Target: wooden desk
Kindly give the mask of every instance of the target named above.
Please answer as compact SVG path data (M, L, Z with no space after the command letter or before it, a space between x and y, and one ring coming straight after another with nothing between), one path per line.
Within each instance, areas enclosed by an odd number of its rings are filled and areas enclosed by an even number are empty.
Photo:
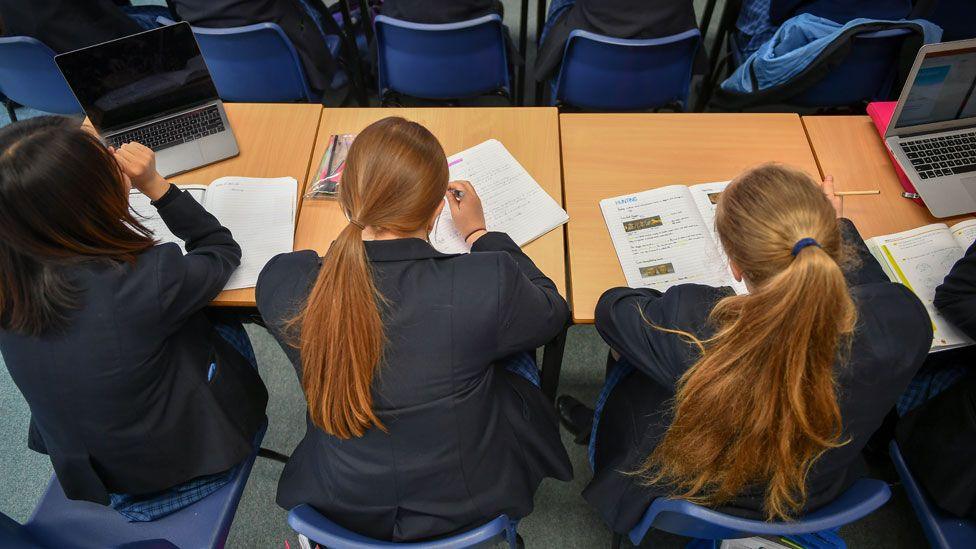
M602 199L674 184L690 184L728 180L747 168L768 161L778 161L804 169L816 178L818 171L799 117L793 114L565 114L560 116L566 207L571 217L567 228L571 300L575 323L593 323L596 301L607 288L627 285L599 206Z
M224 106L241 150L238 156L169 178L172 183L183 183L208 184L218 178L226 176L261 177L294 177L299 183L299 201L302 194L302 183L306 180L322 107L317 104L228 104ZM222 306L255 307L255 293L253 288L223 291L214 301L214 305Z
M931 215L926 208L902 196L903 190L886 149L869 116L804 116L803 121L822 175L834 175L836 190L880 190L880 195L850 196L844 198L843 214L854 222L864 238L900 232L928 224L942 222L950 225L972 216L960 216L944 219L938 219Z
M387 116L401 116L424 125L439 139L448 156L492 138L498 139L554 199L562 205L560 176L558 120L556 108L450 108L352 109L327 109L323 111L308 179L310 185L332 134L357 133L371 123ZM305 200L300 214L296 238L296 250L312 249L322 256L347 222L337 202L329 199ZM561 293L565 295L566 281L563 231L558 229L525 246L525 251L546 274L555 281Z

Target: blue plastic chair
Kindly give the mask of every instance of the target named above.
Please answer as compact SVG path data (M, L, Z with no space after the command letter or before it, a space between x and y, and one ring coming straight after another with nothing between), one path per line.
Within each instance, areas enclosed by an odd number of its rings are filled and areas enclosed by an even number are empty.
M26 524L20 525L0 513L0 548L39 548L106 549L223 548L243 491L266 429L266 424L255 436L254 452L244 460L229 483L200 501L177 512L152 522L129 522L112 508L89 502L71 500L66 497L56 477L52 478L41 500Z
M494 544L500 541L506 541L511 549L517 549L517 529L518 521L514 521L503 515L477 528L446 538L431 541L407 543L398 543L374 540L350 531L334 523L319 513L311 506L302 504L292 509L288 516L288 522L294 531L329 549L373 549L390 548L413 549L462 549Z
M313 92L309 85L300 59L291 41L280 27L273 23L258 23L239 27L221 28L192 27L192 31L198 43L221 99L230 102L318 102L323 98ZM327 36L327 46L333 57L338 58L342 44L338 36ZM331 82L333 89L339 89L349 81L344 71L338 71ZM156 20L163 25L174 24L171 20L161 17Z
M891 495L888 485L883 481L872 479L860 479L831 503L793 522L769 522L742 518L726 514L682 500L663 498L658 498L653 501L639 523L629 532L629 539L637 546L652 527L679 535L706 540L736 539L758 535L783 536L797 536L835 529L858 520L871 513L885 504Z
M850 53L821 80L788 101L792 105L812 107L845 107L872 100L887 99L891 91L900 53L904 42L912 33L907 29L890 29L853 36Z
M889 451L892 461L905 489L909 500L916 514L930 545L937 549L965 549L976 547L976 522L949 515L938 508L925 493L915 480L902 455L896 441L891 441Z
M499 15L488 15L472 20L449 24L417 24L380 15L375 18L375 30L377 42L379 96L384 101L389 93L396 93L419 98L442 100L467 98L496 93L510 97L510 78L504 26Z
M9 99L19 104L42 111L61 114L79 114L83 110L64 78L54 60L55 53L43 43L31 37L16 36L0 38L0 88Z
M574 30L567 41L552 103L596 110L643 110L675 105L684 111L690 87L693 63L701 41L699 29L692 29L679 34L655 39L631 40L608 37L582 30Z

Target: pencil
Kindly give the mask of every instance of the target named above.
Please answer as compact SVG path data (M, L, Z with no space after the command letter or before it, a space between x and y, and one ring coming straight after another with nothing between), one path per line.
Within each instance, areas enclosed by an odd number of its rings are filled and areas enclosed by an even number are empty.
M876 195L880 194L880 190L860 190L858 191L840 191L834 192L834 196L851 196L872 195Z

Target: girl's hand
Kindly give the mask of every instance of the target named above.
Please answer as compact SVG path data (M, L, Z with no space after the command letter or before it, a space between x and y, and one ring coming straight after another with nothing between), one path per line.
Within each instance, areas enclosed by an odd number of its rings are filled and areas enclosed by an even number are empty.
M838 218L841 218L843 213L843 206L842 197L835 195L834 180L833 175L825 175L821 188L834 208Z
M481 201L472 185L467 181L453 181L448 184L447 200L456 228L469 245L486 233L486 224ZM464 193L459 200L455 192Z
M119 149L110 148L125 175L129 178L133 187L140 191L154 201L160 199L169 189L170 185L156 170L154 151L143 145L135 142L124 143Z

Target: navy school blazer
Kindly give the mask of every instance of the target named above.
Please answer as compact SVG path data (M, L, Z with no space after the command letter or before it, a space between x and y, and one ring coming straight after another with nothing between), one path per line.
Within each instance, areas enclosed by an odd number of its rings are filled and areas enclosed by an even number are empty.
M620 434L614 438L597 435L597 453L610 457L596 462L595 475L583 494L615 532L625 533L635 526L652 500L669 494L667 486L644 486L640 478L624 473L637 470L665 433L670 422L665 400L673 395L678 380L699 358L695 348L678 337L650 328L638 312L638 308L653 325L687 331L704 340L715 332L707 319L716 302L731 294L731 289L689 284L674 286L663 293L649 289L614 288L603 294L596 308L596 326L603 339L638 371L618 383L606 406L630 408L632 414L621 414L621 425L606 425L601 421L600 429ZM905 286L891 282L868 250L851 221L839 220L844 237L857 253L858 266L845 275L859 314L848 362L836 364L837 393L843 421L842 439L850 439L847 444L827 451L815 464L807 479L808 495L806 509L813 510L833 500L866 472L860 453L928 355L933 335L931 321L921 301ZM757 485L735 498L724 511L753 518L760 518L765 487ZM662 398L650 399L645 395L661 393Z
M34 338L0 330L0 348L9 371L31 410L30 448L49 455L57 477L67 497L108 504L109 493L148 494L172 487L196 477L228 470L250 454L254 435L265 420L267 392L255 369L215 332L203 309L220 291L240 261L241 251L230 232L189 195L173 186L155 205L169 229L186 243L186 257L176 244L160 244L142 253L133 265L96 260L72 267L74 283L82 290L80 307L70 313L66 329ZM213 381L207 382L210 363L218 365Z
M569 321L568 307L554 285L506 234L490 232L476 241L470 254L448 255L437 252L427 241L413 238L365 243L376 286L389 304L384 312L386 352L373 383L374 410L389 432L371 428L363 437L341 441L308 422L306 434L285 466L278 487L277 502L286 509L307 503L347 529L373 538L394 541L417 540L441 536L490 521L502 513L518 519L531 513L535 491L543 478L571 479L571 466L560 438L553 407L536 386L496 365L505 356L538 348L556 336ZM277 256L262 272L256 289L259 310L301 378L300 353L285 324L301 310L324 260L311 250Z

